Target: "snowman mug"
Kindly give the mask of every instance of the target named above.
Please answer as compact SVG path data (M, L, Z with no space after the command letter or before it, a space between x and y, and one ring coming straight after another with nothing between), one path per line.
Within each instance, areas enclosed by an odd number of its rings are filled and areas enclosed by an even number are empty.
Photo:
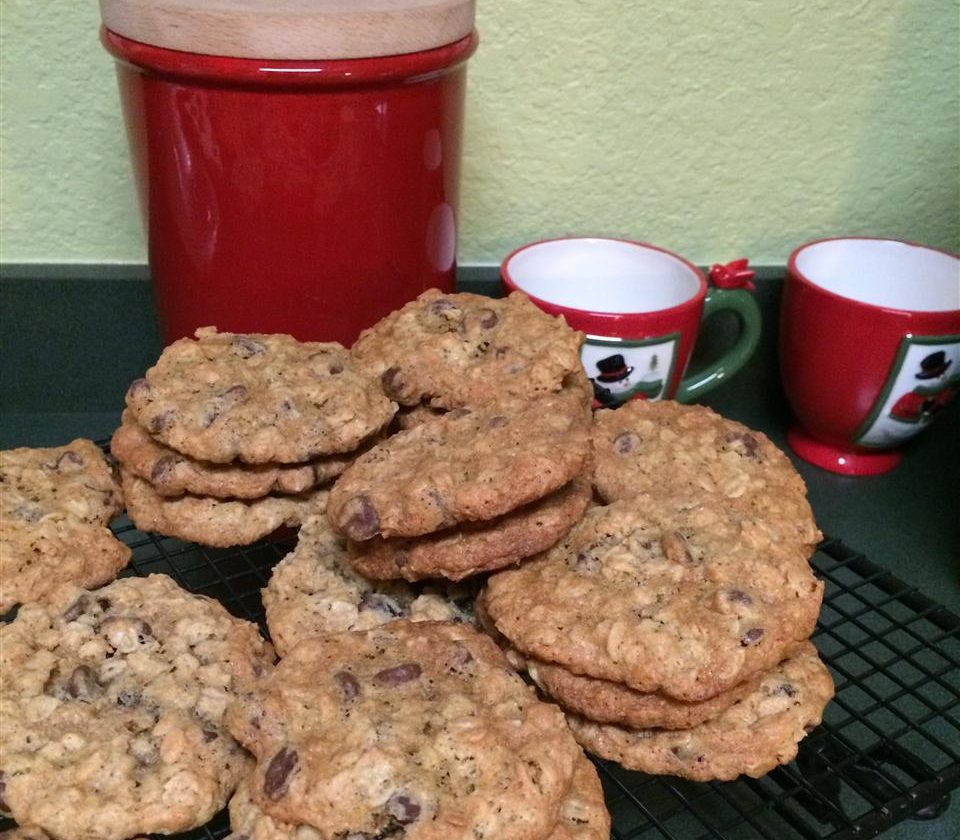
M553 315L563 315L568 325L586 334L580 357L594 390L594 406L614 407L630 399L674 399L687 403L727 380L749 360L760 338L761 315L751 294L753 273L744 259L710 269L711 287L702 271L686 259L664 249L636 241L602 237L564 237L533 242L511 252L501 263L501 278L508 291L524 291L539 308ZM737 317L739 332L733 346L719 358L690 376L684 375L703 322L719 310L731 310Z
M789 259L781 307L780 364L785 393L798 421L788 432L788 443L801 458L829 471L849 475L876 475L894 468L903 455L897 448L924 429L960 389L960 257L945 252L901 240L865 237L839 237L813 241L796 248Z

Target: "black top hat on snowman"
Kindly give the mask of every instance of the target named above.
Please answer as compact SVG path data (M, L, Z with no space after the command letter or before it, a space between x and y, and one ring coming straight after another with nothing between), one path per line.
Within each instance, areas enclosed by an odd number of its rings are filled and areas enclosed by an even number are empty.
M608 383L618 382L628 378L635 368L627 366L624 357L620 353L597 361L596 366L600 373L596 378L597 382Z
M953 360L946 360L946 355L944 351L940 350L930 354L923 358L920 363L920 372L916 373L916 378L923 380L937 378L943 375L953 362Z

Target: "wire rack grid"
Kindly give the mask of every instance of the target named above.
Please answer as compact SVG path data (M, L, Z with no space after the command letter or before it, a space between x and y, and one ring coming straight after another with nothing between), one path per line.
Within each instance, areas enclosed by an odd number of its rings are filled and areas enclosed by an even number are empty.
M612 762L596 761L613 821L613 840L668 840L764 838L775 840L870 837L902 820L938 818L948 806L950 792L960 785L960 619L837 540L826 540L811 559L815 570L827 585L824 603L813 639L834 677L837 694L825 711L823 724L802 742L797 760L760 778L706 784L627 771ZM290 532L242 549L212 549L138 531L123 517L113 529L134 551L127 575L169 574L187 590L215 598L236 616L257 622L266 633L260 590L267 583L273 566L293 547L296 538ZM177 836L178 840L219 840L230 832L225 812L201 829Z

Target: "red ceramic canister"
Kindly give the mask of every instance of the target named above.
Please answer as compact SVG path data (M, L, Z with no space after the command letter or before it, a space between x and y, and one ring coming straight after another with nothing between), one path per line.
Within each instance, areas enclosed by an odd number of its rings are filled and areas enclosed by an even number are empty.
M101 0L101 41L114 58L146 235L155 300L164 341L170 342L208 324L230 331L291 333L301 340L334 340L350 345L361 330L429 288L454 289L459 183L467 60L477 47L473 0L221 0Z

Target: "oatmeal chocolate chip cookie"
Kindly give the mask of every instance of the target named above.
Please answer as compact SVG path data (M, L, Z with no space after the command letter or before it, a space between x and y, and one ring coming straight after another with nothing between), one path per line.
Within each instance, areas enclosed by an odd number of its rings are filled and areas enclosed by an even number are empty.
M166 497L187 494L238 499L256 499L273 493L296 494L305 492L340 475L354 457L353 453L327 456L300 464L269 464L249 465L240 463L218 464L189 458L161 444L134 422L129 411L124 411L122 424L112 437L111 452L123 468L150 483L158 494Z
M597 724L575 716L567 717L574 735L589 752L617 762L626 768L653 774L682 776L696 781L730 780L744 774L756 778L793 759L797 754L799 742L821 722L823 710L834 694L833 680L811 643L807 643L795 654L764 674L754 691L731 706L718 717L690 729L677 731L628 729L606 724Z
M4 514L35 522L52 515L68 515L85 524L105 524L123 509L122 495L109 462L93 441L77 439L64 446L38 449L20 448L0 452L0 480L3 490L2 501Z
M576 396L565 393L533 398L523 403L498 403L477 411L461 409L429 423L392 436L356 460L333 485L327 510L334 528L357 543L374 537L419 536L466 522L492 519L555 491L581 473L589 455L589 424Z
M596 769L587 757L581 754L576 760L572 785L560 806L560 818L555 826L542 840L610 840L610 816L606 808L603 792ZM250 792L248 779L243 779L229 804L231 840L326 840L331 835L309 825L294 825L270 817L255 802ZM356 834L356 838L368 838L373 835ZM398 836L414 836L402 834Z
M355 545L351 561L354 568L366 577L383 580L401 578L412 581L433 577L440 577L456 581L482 572L504 568L550 548L578 521L590 503L592 488L588 476L576 479L545 497L490 521L467 524L415 538L374 539Z
M557 703L567 712L597 723L607 723L633 728L687 729L715 717L756 688L761 676L756 675L713 697L699 702L685 702L660 693L638 692L623 684L576 674L558 665L527 656L511 646L504 636L497 631L484 606L482 593L475 601L474 609L477 625L491 636L505 653L510 664L521 673L526 673L543 694Z
M328 491L317 489L299 495L279 495L250 500L227 500L198 496L163 497L157 494L149 483L122 469L121 474L128 515L138 529L208 546L227 547L252 544L283 526L296 526L317 510L322 510Z
M272 661L272 652L253 625L233 617L216 601L184 591L168 576L123 578L93 592L72 587L60 587L47 605L25 604L14 621L0 628L0 706L3 722L0 732L0 784L4 806L20 824L38 826L55 836L92 840L121 840L139 833L182 831L205 823L223 806L240 777L249 770L249 758L223 727L224 710L234 691L245 690Z
M316 826L329 837L401 835L409 840L532 840L545 837L557 823L580 753L557 707L541 702L512 670L492 640L463 624L398 621L368 630L307 639L290 652L250 696L240 698L227 710L230 730L258 759L249 789L257 805L271 817L291 824Z
M38 828L18 826L4 831L0 831L0 840L50 840L50 836Z
M633 499L591 509L555 548L513 570L497 572L488 579L482 601L497 629L515 648L539 660L555 663L575 673L623 684L641 692L659 692L683 701L703 701L776 664L795 643L809 637L815 625L824 590L801 553L786 551L771 543L759 548L754 537L746 541L738 524L709 508L650 512L655 503Z
M182 339L165 348L156 365L129 387L125 400L136 422L161 443L194 459L219 463L302 463L320 456L352 451L390 422L397 406L385 397L378 383L357 372L346 349L335 343L299 342L287 335L243 335L198 329L195 339Z
M251 795L250 788L250 778L246 777L241 781L229 803L229 818L231 831L226 840L328 840L329 834L309 825L296 825L275 819L267 814L260 808Z
M754 676L715 696L699 702L685 702L664 694L636 692L625 685L575 674L557 665L508 653L511 662L523 669L543 692L554 699L566 710L592 721L634 728L687 729L714 718L755 689L759 683L759 675Z
M304 639L319 635L367 629L401 618L409 618L414 621L433 620L470 621L471 593L465 589L461 592L433 590L416 591L403 582L370 582L351 568L344 539L334 533L322 512L309 518L300 529L295 549L277 564L262 595L270 636L279 654L283 657Z
M638 692L623 684L576 674L558 665L525 655L510 645L509 641L497 630L484 605L483 592L473 604L477 625L494 639L504 652L509 662L518 672L526 674L546 697L556 702L567 712L590 721L635 728L686 729L713 718L754 689L759 682L759 676L755 676L714 697L698 702L685 702L664 694Z
M765 435L724 417L703 406L681 404L667 399L655 402L635 400L616 410L599 410L594 415L593 448L596 461L595 486L606 501L611 501L645 494L684 505L702 502L726 505L729 511L750 526L767 531L771 539L791 541L811 552L821 537L808 502L804 482L787 457Z
M128 563L131 552L106 526L123 508L122 493L111 466L99 448L90 440L78 439L65 446L49 448L19 448L0 452L0 614L25 601L40 600L57 585L68 583L91 587L108 582Z
M404 431L432 421L445 415L447 411L443 409L433 408L427 405L418 404L414 406L401 406L394 418L395 431Z
M605 803L604 793L595 767L585 755L580 755L575 765L573 781L570 790L561 805L560 818L556 826L545 840L610 840L611 819Z
M502 300L466 293L444 295L433 288L362 333L350 353L360 368L381 380L386 395L404 405L423 403L442 408L475 407L501 396L523 397L560 391L570 375L582 369L579 353L584 334L569 328L562 318L555 318L538 309L523 292L515 292Z

